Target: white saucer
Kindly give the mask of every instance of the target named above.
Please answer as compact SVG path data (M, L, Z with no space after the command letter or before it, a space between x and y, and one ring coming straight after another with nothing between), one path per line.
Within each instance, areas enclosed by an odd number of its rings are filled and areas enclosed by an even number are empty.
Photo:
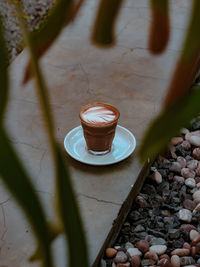
M110 152L104 155L98 156L90 154L87 150L85 140L83 134L82 126L78 126L70 131L66 136L64 140L64 145L65 149L70 156L75 159L83 163L91 165L108 165L116 163L123 160L131 155L135 149L136 145L136 140L134 136L130 131L125 128L121 126L117 126L115 136L113 142L112 148Z

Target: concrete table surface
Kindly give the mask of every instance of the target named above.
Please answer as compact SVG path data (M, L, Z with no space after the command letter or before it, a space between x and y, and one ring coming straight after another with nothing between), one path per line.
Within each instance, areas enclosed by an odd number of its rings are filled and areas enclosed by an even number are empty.
M97 1L89 0L81 11L79 16L73 25L63 30L59 38L42 60L43 69L49 89L51 105L56 123L56 133L61 146L67 132L80 124L78 115L81 107L89 103L98 102L104 102L109 103L117 107L121 113L119 124L133 132L139 145L143 134L150 121L158 112L178 56L190 8L191 0L177 0L171 1L171 13L172 29L170 43L165 53L159 57L153 57L147 50L148 31L150 19L149 0L129 0L124 3L117 25L117 41L115 47L105 50L97 48L90 44L90 32L96 9ZM33 81L29 82L26 86L22 86L21 82L28 55L25 49L10 66L11 91L9 104L6 119L11 141L19 152L32 176L32 180L46 209L48 218L55 218L53 205L55 193L54 170L46 135L38 104ZM135 182L142 167L138 162L135 151L129 158L117 164L105 167L96 167L82 164L72 159L66 153L66 160L69 164L74 185L81 208L87 236L91 266L94 261L123 203ZM35 248L35 242L30 228L21 211L12 197L1 184L0 189L0 266L19 267L39 266L38 263L31 264L26 261ZM54 243L55 256L57 260L56 267L64 267L66 253L61 236Z

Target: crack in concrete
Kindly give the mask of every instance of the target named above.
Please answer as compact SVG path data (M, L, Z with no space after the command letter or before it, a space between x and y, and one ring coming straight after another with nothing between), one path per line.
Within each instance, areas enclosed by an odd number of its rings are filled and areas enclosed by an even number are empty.
M5 235L8 230L7 226L6 225L6 219L3 205L1 205L2 212L3 216L3 221L5 230L4 231L1 236L0 240L3 241L3 239Z
M42 151L44 150L40 148L40 147L32 145L28 143L19 141L18 140L10 139L9 140L10 142L14 144L19 145L17 144L28 146L34 149L36 149Z
M123 205L120 203L118 203L110 201L102 200L95 197L90 196L80 193L79 195L83 196L90 199L96 200L98 202L106 203L107 204L111 204L119 206Z
M88 76L88 75L83 66L81 62L79 65L86 79L88 89L87 87L87 93L91 94L90 82Z
M48 150L45 150L42 155L41 159L40 160L39 170L37 175L37 179L38 179L41 171L42 163L42 162L47 151Z

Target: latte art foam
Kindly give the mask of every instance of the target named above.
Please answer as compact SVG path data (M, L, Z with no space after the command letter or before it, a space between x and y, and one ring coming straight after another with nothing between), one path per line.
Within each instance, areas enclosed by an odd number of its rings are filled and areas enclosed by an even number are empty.
M84 111L81 115L83 120L88 123L98 124L101 123L109 123L115 120L116 116L116 114L114 110L107 108L109 107L101 106L93 106Z

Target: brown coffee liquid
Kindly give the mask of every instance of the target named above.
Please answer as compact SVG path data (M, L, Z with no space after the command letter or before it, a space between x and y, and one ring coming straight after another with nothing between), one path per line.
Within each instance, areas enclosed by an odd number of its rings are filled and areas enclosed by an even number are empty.
M91 151L108 151L108 153L111 149L113 139L115 135L115 131L117 124L117 123L119 116L119 111L114 107L106 104L100 103L95 104L89 105L83 108L82 109L80 113L81 122L83 129L84 136L86 141L88 150Z

